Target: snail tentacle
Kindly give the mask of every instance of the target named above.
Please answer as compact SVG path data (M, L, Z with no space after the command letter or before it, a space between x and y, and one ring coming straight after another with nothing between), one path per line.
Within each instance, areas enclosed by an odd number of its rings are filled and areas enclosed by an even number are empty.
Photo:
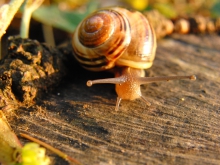
M196 76L195 75L187 76L169 76L149 77L143 77L143 73L142 70L128 67L125 67L120 73L119 75L117 72L116 76L120 76L119 77L103 79L94 80L90 80L87 82L87 86L91 86L94 84L100 84L105 83L116 84L116 91L118 96L115 110L119 110L119 105L122 99L129 100L134 100L138 98L139 98L143 101L149 106L152 104L146 99L146 98L142 96L141 92L140 85L150 83L163 81L176 80L186 79L195 80Z
M146 104L150 106L150 102L142 96L140 85L154 82L185 79L195 80L196 78L194 75L190 76L176 76L154 77L144 77L144 69L150 68L153 64L157 45L155 32L147 18L139 12L135 11L130 11L126 9L118 7L111 7L107 8L101 9L91 14L82 21L77 27L73 35L72 45L73 47L73 54L76 59L85 69L93 71L115 70L115 78L92 80L87 81L87 86L91 86L94 84L107 83L116 84L115 89L118 96L117 99L115 110L118 110L122 99L129 100L142 99Z
M118 111L119 110L119 106L121 102L122 98L118 97L117 96L116 106L115 107L115 111Z

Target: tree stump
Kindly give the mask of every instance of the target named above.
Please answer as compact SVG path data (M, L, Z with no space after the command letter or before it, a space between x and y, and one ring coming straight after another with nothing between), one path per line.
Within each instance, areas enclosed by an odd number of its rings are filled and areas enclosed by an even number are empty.
M35 105L26 109L20 108L14 112L18 115L9 122L17 134L21 132L31 135L61 150L86 165L97 164L103 165L110 164L148 165L155 164L220 164L220 63L220 37L216 35L181 35L175 34L170 37L159 41L155 60L152 68L146 70L147 76L190 75L194 74L198 77L196 81L183 80L153 83L142 86L142 93L149 101L152 105L148 106L140 100L132 101L122 100L119 111L114 110L117 96L114 90L114 85L102 84L104 85L95 85L89 89L86 85L86 80L93 79L111 77L111 74L104 72L92 72L82 69L79 64L74 63L71 71L67 78L52 92L48 94L40 101ZM52 153L49 153L55 164L69 164ZM20 138L23 143L28 141Z

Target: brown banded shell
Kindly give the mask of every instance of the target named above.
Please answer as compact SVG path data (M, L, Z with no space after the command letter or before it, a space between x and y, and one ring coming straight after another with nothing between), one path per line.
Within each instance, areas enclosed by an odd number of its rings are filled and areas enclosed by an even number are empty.
M117 98L115 110L118 110L121 100L133 100L141 98L149 107L151 103L144 97L142 95L140 86L143 84L147 84L153 82L173 80L188 79L195 80L196 78L194 75L190 76L175 76L153 77L144 77L144 70L151 67L155 57L156 45L156 36L151 26L146 18L140 13L136 11L134 12L118 7L102 9L92 14L82 21L80 25L77 28L74 34L72 43L73 47L74 55L84 68L90 70L97 71L109 69L115 66L119 66L114 69L115 73L115 78L100 79L87 81L87 86L91 86L95 84L100 84L107 83L116 84L116 92L118 96Z
M144 69L151 67L155 56L156 44L156 40L154 32L147 19L140 13L136 11L134 12L121 8L117 7L102 9L93 13L83 20L77 28L74 34L72 43L74 51L74 55L84 68L96 71L109 69L115 66L127 66L135 68Z

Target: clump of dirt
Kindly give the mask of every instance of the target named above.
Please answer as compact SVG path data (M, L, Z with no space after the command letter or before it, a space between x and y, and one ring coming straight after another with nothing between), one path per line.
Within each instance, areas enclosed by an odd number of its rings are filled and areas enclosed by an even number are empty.
M0 65L0 109L5 110L12 110L20 106L29 106L33 104L36 99L40 98L52 87L57 86L67 72L64 63L65 56L58 49L42 44L35 40L27 39L23 39L19 37L9 37L8 42L8 52L6 56L1 60Z

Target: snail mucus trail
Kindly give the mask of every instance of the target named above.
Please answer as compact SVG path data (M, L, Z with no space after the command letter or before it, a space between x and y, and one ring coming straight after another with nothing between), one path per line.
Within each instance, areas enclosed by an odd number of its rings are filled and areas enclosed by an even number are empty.
M176 76L154 77L144 77L145 75L144 69L148 69L152 66L156 50L156 36L153 29L147 19L140 12L127 10L119 7L112 7L101 9L93 13L83 20L76 29L74 33L72 42L73 50L73 54L84 68L93 71L99 71L108 70L114 68L115 72L115 78L111 78L94 80L90 80L87 82L87 86L91 86L94 84L107 83L116 84L116 92L118 96L115 109L119 110L119 105L122 99L129 100L142 99L147 105L151 105L141 93L140 85L153 82L175 80L185 79L196 80L196 75L186 76Z

